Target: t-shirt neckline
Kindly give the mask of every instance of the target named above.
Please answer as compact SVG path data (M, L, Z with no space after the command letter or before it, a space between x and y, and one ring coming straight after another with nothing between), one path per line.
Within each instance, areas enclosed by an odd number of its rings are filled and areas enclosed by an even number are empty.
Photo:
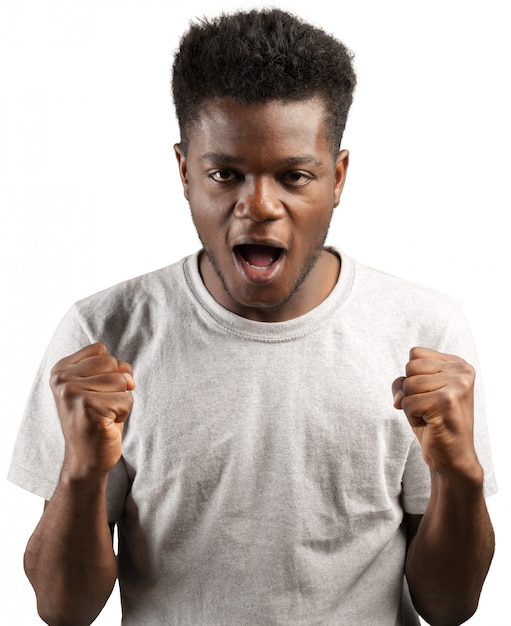
M342 306L347 299L351 290L355 271L355 265L352 259L335 248L326 248L341 258L341 269L338 280L334 288L327 298L312 310L296 318L281 322L261 322L248 319L231 312L216 301L205 286L199 271L199 258L201 251L187 257L183 261L183 270L187 284L191 292L191 296L216 324L220 325L227 331L247 338L269 342L276 342L287 341L308 335L321 328L338 308Z

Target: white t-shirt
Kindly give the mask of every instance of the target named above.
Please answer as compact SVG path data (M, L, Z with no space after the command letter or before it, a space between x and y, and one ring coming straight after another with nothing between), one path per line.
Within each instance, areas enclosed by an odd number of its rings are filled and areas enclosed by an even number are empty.
M419 624L403 581L405 546L403 512L423 514L429 497L429 475L417 441L403 412L394 409L390 383L404 372L410 347L422 346L457 355L478 366L467 322L451 298L358 264L343 254L339 282L325 302L301 317L281 323L262 323L239 317L220 306L206 290L198 270L197 254L166 268L113 287L75 304L60 324L44 358L22 422L9 476L11 481L49 500L57 483L63 456L63 437L49 386L49 371L56 361L92 342L104 341L113 355L132 364L137 385L133 410L124 427L123 457L109 477L107 515L119 528L119 576L125 626L237 626L296 625L387 626ZM479 376L476 391L476 449L485 471L485 495L495 491Z

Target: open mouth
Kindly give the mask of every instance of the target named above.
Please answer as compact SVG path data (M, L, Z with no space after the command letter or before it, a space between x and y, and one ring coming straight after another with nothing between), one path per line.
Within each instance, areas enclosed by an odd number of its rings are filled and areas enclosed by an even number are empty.
M258 244L243 244L235 247L235 252L238 257L252 268L256 270L268 270L279 260L283 253L283 249L281 248Z

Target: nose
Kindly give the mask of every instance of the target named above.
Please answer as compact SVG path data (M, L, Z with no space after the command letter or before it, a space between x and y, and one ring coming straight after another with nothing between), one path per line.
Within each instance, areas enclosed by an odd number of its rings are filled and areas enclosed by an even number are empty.
M235 208L235 216L240 219L249 219L255 222L263 223L262 222L280 219L283 217L285 210L283 205L278 196L278 185L272 181L262 178L252 181L246 181L239 193Z

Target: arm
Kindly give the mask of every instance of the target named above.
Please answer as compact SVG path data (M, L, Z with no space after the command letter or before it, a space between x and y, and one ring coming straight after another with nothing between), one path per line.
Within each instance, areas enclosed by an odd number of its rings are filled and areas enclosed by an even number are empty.
M393 387L395 407L403 409L421 445L424 458L429 467L431 476L431 494L427 509L421 519L416 516L405 517L410 537L405 568L412 598L418 612L431 624L438 626L454 626L462 623L472 616L477 607L481 590L489 568L494 548L494 536L483 495L483 471L475 453L473 438L473 392L474 372L471 366L458 357L420 348L411 349L405 377L395 380Z
M39 613L42 619L52 626L88 625L96 618L110 595L116 579L117 566L106 514L106 485L108 473L121 456L123 422L131 410L132 396L126 392L135 388L130 366L111 357L103 344L94 344L60 361L53 369L51 382L65 440L65 457L58 485L52 498L46 505L42 518L29 541L25 555L25 571L36 593Z

